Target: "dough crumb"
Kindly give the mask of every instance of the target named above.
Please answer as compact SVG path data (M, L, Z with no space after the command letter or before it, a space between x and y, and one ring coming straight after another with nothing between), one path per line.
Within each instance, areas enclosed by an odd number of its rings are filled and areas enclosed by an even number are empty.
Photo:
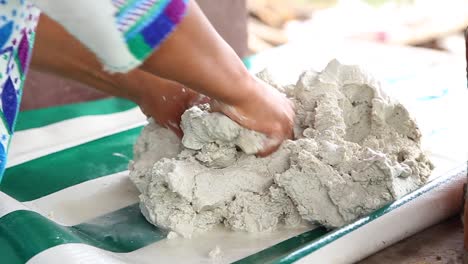
M53 220L54 218L55 220L55 215L54 211L49 211L47 215L48 218Z
M217 245L216 244L215 248L210 251L208 255L210 258L211 259L217 259L221 258L222 254L221 248Z
M170 231L167 236L167 239L171 240L172 239L178 238L179 236L176 232Z

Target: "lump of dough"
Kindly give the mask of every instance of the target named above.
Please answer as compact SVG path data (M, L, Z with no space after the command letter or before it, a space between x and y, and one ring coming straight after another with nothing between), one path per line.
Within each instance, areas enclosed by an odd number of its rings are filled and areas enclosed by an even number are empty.
M181 141L170 131L150 121L135 144L135 161L130 165L131 177L141 193L140 198L142 211L148 221L158 226L186 237L208 230L221 223L233 230L256 232L275 230L280 225L295 226L303 220L321 224L331 228L342 226L383 206L418 188L426 182L434 167L420 147L421 134L415 122L403 105L388 97L382 90L379 82L358 66L344 65L333 59L322 72L304 71L295 85L283 86L274 83L273 77L265 71L259 75L274 87L288 96L295 105L294 139L285 141L278 151L267 157L261 158L251 155L260 149L266 138L263 134L246 129L220 113L211 113L207 105L192 107L183 113L181 125L185 135Z

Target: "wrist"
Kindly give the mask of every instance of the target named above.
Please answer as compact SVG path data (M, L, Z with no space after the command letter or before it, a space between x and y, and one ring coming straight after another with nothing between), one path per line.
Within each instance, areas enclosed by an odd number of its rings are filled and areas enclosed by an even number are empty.
M144 80L144 78L138 70L135 70L125 74L106 74L102 76L103 82L108 84L110 88L107 92L111 93L111 94L116 96L123 97L132 101L139 105L142 104L146 97L150 97L151 93L151 87Z
M225 104L230 105L235 107L239 107L246 104L251 102L257 97L259 93L259 89L258 84L256 80L247 70L243 70L243 71L229 75L230 78L225 77L223 82L221 84L222 87L218 87L217 90L220 91L220 95L217 99Z

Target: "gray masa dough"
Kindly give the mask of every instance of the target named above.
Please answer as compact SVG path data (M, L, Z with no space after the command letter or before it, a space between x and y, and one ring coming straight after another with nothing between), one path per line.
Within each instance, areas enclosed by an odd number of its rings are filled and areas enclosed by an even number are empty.
M221 223L231 229L252 232L274 230L281 225L296 226L304 220L324 225L330 228L339 227L373 211L418 188L426 182L433 166L421 149L420 142L421 134L414 120L403 105L383 94L378 81L358 66L344 65L333 59L322 72L305 71L295 85L283 86L273 83L267 71L260 72L259 77L270 84L291 99L295 105L296 116L294 129L295 139L285 141L277 152L265 158L259 158L253 155L266 140L264 135L244 128L220 113L210 113L208 106L195 106L183 113L181 125L185 135L181 141L169 130L158 125L151 120L143 130L134 147L134 160L130 165L130 177L140 191L140 207L147 220L157 226L177 233L185 237L208 230L214 226Z

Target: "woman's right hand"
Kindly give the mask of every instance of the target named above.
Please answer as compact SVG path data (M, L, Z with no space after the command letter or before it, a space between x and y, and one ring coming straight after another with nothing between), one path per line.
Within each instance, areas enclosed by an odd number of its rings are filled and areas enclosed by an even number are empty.
M265 144L265 148L258 154L264 156L269 154L278 148L282 141L292 136L294 112L291 102L277 91L265 83L253 77L248 71L239 57L215 30L206 18L194 0L188 0L188 13L177 28L143 64L140 68L147 72L179 83L211 98L213 102L219 102L212 105L214 109L222 112L241 125L245 127L265 134L269 139Z
M264 144L264 148L257 155L262 156L266 156L277 150L283 141L293 137L293 132L294 118L295 114L292 102L283 94L258 78L253 77L244 85L249 85L250 92L247 97L234 104L229 105L215 100L212 101L212 109L223 113L244 127L265 134L268 139Z

